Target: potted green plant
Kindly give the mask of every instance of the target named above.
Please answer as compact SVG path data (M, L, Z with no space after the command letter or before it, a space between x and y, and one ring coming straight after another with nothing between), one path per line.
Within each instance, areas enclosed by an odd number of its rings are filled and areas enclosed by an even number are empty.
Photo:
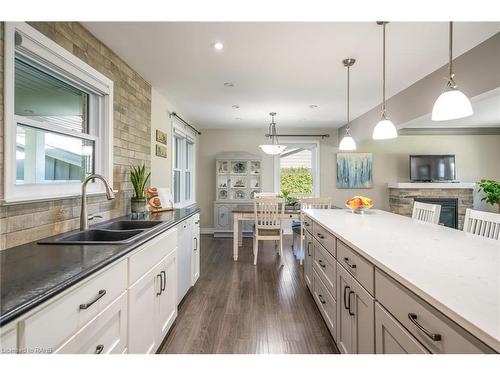
M481 200L493 205L497 204L499 212L500 214L500 182L492 180L488 180L484 179L479 182L479 192L484 192L484 197L481 198Z
M145 187L148 180L150 176L150 172L146 172L146 167L144 163L142 166L135 166L131 167L130 174L130 179L133 186L134 191L134 195L131 199L131 209L132 213L143 213L147 211L147 198L145 192Z

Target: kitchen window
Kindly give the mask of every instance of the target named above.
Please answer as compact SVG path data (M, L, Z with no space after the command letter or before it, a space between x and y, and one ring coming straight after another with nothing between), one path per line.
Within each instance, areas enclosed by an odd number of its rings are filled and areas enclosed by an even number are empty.
M59 198L79 195L81 182L89 175L95 173L103 174L112 184L112 104L113 82L25 23L6 23L5 32L5 169L5 194L4 199L5 203ZM103 192L101 184L93 183L89 185L89 193Z
M176 207L184 207L195 203L195 185L196 151L195 134L188 128L173 118L173 155L172 182L174 205Z

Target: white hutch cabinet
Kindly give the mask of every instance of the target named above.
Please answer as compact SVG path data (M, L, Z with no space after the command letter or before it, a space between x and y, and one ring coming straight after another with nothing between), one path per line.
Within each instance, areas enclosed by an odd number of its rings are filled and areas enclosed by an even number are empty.
M232 236L232 211L235 206L239 204L247 204L251 203L254 197L255 193L261 192L261 157L247 152L225 152L217 155L215 169L216 179L216 195L214 203L214 236L219 237ZM243 227L243 232L251 231L251 223L246 221Z

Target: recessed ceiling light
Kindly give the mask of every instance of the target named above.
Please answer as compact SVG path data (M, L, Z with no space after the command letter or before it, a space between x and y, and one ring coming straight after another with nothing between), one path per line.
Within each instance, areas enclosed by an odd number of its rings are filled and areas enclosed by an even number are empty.
M234 84L231 82L224 82L224 86L227 87L234 87Z
M308 106L312 109L317 108L320 106L313 104L312 104Z
M223 49L224 47L223 43L219 41L213 43L213 47L214 49L219 51Z
M238 117L234 118L237 120L244 120L242 118Z
M237 109L241 108L239 107L241 106L234 104L236 105L232 105L232 108Z

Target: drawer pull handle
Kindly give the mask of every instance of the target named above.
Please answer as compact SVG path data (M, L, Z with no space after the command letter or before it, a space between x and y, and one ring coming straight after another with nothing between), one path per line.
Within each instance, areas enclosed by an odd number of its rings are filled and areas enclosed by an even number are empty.
M348 257L344 257L343 259L346 264L351 268L354 269L356 268L356 264L353 264L349 263L349 259Z
M91 306L106 294L106 290L104 289L100 290L99 290L98 294L91 302L83 304L80 304L79 308L84 310L89 308Z
M324 239L326 237L320 233L317 233L317 235L320 239Z
M352 316L356 315L351 311L351 295L355 294L355 292L351 291L349 291L348 298L349 305L348 306L349 315Z
M195 224L199 224L201 222L199 220L194 223Z
M304 222L304 225L308 227L311 225L307 222Z
M326 266L321 259L319 260L318 261L318 262L322 268L325 268Z
M159 274L157 274L156 277L159 278L160 288L159 292L156 293L157 296L160 296L162 294L163 290L162 284L163 284L162 280L162 276L161 273Z
M308 242L307 248L308 256L311 256L310 247L311 249L312 242Z
M161 292L165 291L166 287L166 273L163 269L160 273L162 276L163 284L162 282Z
M101 354L103 352L104 346L105 345L100 344L96 346L96 350L95 350L94 354Z
M409 320L415 325L425 334L432 340L435 341L441 341L441 335L439 334L432 333L418 323L417 318L417 314L413 313L409 313L408 316Z
M347 286L344 286L343 300L344 304L344 308L346 309L350 309L350 306L347 305L346 296L347 298L347 292L348 288L350 291L350 287L346 285Z
M321 294L318 294L318 298L322 304L326 304L326 302L323 298Z
M194 238L196 244L194 250L195 251L199 250L198 249L198 239L199 238L195 237Z

